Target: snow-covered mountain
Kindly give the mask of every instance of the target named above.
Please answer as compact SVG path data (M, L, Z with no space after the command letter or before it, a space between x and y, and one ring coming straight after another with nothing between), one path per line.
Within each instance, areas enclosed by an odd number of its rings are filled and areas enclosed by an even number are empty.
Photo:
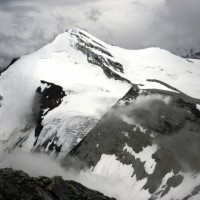
M18 148L28 152L45 152L62 162L63 167L71 164L71 158L88 166L92 174L113 179L119 182L121 190L126 192L118 193L115 198L126 200L139 199L200 199L200 158L198 154L200 146L200 60L179 57L159 48L151 48L139 50L127 50L114 46L108 45L84 31L77 29L70 29L61 34L51 43L34 53L14 60L0 75L0 151L10 151ZM100 191L110 195L109 191Z
M0 147L4 149L7 148L11 149L18 146L28 151L35 150L56 152L59 148L59 156L63 156L89 132L95 125L102 115L111 107L128 91L131 86L130 82L123 78L123 68L109 52L106 48L86 36L79 30L69 30L65 33L61 34L50 44L33 54L22 57L7 69L1 76L0 93L2 97L1 103L0 120L2 125L0 129L1 141Z

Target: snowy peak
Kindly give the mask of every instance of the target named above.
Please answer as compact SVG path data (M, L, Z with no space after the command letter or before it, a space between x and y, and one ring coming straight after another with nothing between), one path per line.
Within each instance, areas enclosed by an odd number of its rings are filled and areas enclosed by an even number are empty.
M130 83L131 82L123 77L124 68L123 70L123 65L117 61L116 60L106 46L109 46L107 45L96 38L85 32L78 29L68 29L65 33L69 33L72 38L75 38L76 42L74 44L74 48L78 50L83 53L87 57L87 61L92 64L101 67L108 78L113 78L117 80L119 80L126 81Z
M129 81L123 77L123 68L121 64L117 62L108 50L97 40L76 29L71 29L66 32L58 35L54 41L36 52L32 54L22 57L10 66L0 77L0 95L2 96L0 114L0 118L3 124L0 129L1 135L1 139L0 148L6 149L21 148L27 151L47 151L60 157L64 156L94 127L97 122L106 112L111 107L130 89L131 85ZM33 116L37 112L36 120L32 120ZM15 97L16 103L13 102L13 94ZM8 120L10 114L12 117Z
M0 118L3 124L0 129L2 137L2 144L6 143L9 138L13 135L13 141L9 140L7 148L19 146L29 151L35 149L37 145L41 149L45 146L44 151L55 150L54 148L50 148L52 143L60 147L60 152L64 157L95 125L107 111L110 108L116 104L118 100L124 96L128 90L132 87L138 90L153 90L170 94L175 94L195 104L200 104L199 78L200 72L198 60L191 62L158 48L152 48L140 50L126 50L106 44L88 33L79 29L68 29L65 33L59 34L54 41L36 52L32 54L22 57L18 60L14 60L2 74L0 78L0 94L1 98L0 103ZM37 123L31 125L31 129L27 130L27 124L31 124L27 120L27 116L31 116L36 92L39 88L43 88L40 93L43 102L40 106L39 117ZM59 97L44 95L54 88L64 94ZM24 139L19 142L19 136L23 131ZM12 101L14 95L16 103ZM37 144L33 145L37 139ZM51 84L50 89L48 85Z
M123 188L116 196L121 200L144 199L172 199L175 193L179 195L180 199L189 199L188 195L199 192L200 157L194 151L199 153L200 107L200 84L199 80L200 74L200 60L185 59L158 48L151 48L139 50L127 50L106 44L84 31L77 29L69 29L64 33L58 35L54 41L33 54L22 56L19 60L15 60L0 76L0 150L11 152L18 148L28 152L43 152L64 163L68 162L69 155L82 161L90 167L89 173L97 177L108 178L110 183L118 183L117 188ZM185 148L188 144L191 148Z
M89 47L102 53L105 54L110 57L113 57L109 51L108 53L107 45L93 36L84 31L83 31L79 29L67 29L66 32L71 34L71 36L73 36L77 37L79 42L84 44L84 46Z
M200 76L200 60L187 59L177 56L165 50L158 48L150 48L139 50L128 50L122 49L118 47L112 47L112 54L119 59L120 63L124 66L124 71L125 77L131 81L136 84L141 84L140 89L159 89L167 91L176 92L178 90L187 95L195 98L200 99L200 91L196 88L200 88L200 82L198 81ZM157 80L153 82L149 82L148 80Z

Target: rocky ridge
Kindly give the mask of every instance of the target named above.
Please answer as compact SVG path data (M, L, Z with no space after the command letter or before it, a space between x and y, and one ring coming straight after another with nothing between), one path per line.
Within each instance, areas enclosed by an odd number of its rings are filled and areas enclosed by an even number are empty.
M115 200L114 198L110 198L105 196L101 193L93 190L88 189L80 184L73 181L65 181L60 177L56 176L52 178L42 177L35 178L31 177L27 174L22 171L16 171L12 169L8 168L3 168L5 169L0 169L0 200L62 200Z

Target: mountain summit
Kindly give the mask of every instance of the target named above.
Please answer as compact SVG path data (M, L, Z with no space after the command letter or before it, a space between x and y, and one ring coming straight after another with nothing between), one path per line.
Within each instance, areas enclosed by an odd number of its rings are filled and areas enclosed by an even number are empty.
M72 160L76 160L88 168L92 174L114 180L119 184L115 186L120 188L114 197L121 200L144 199L198 199L200 190L200 157L198 153L200 149L200 84L199 80L200 74L200 60L194 59L184 59L159 48L151 48L139 50L127 50L106 44L83 30L77 29L69 29L64 33L58 35L54 41L36 52L17 59L2 72L0 78L0 151L3 152L18 149L28 152L47 153L64 167L73 166ZM102 191L109 196L114 196L108 191Z

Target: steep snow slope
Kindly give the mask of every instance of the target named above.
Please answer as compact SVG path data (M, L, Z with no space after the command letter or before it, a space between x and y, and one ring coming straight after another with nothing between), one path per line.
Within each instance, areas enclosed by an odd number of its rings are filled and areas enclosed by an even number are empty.
M126 78L130 81L135 84L139 84L141 89L161 89L171 91L180 91L194 98L200 99L200 84L199 80L200 76L200 61L196 59L186 59L173 54L163 49L157 48L150 48L139 50L131 50L123 49L119 47L106 44L84 31L81 31L84 35L92 39L89 40L95 41L103 45L117 61L123 65L123 74L122 76ZM153 81L147 81L149 80L155 80Z
M117 192L115 196L118 200L147 199L198 199L200 191L200 159L198 153L200 149L200 112L199 107L200 99L200 61L181 58L159 48L152 48L140 50L127 50L108 45L84 31L77 29L70 29L61 34L50 44L33 54L22 57L4 71L0 77L0 149L10 151L15 148L21 148L27 151L47 152L61 159L63 166L71 164L71 156L89 167L89 173L111 183L117 182ZM100 190L96 184L88 185L88 187ZM108 196L112 196L109 189L104 191Z
M2 97L0 111L0 119L1 123L0 132L0 148L11 148L17 146L24 148L29 151L37 146L41 146L45 143L47 147L56 140L59 146L63 145L60 151L65 154L71 149L73 144L82 139L108 109L116 103L119 98L125 94L130 87L130 83L119 76L120 80L116 80L116 74L123 74L115 69L114 58L108 53L106 49L99 44L95 43L96 47L90 47L94 41L84 36L77 30L70 30L60 35L50 44L30 55L22 57L5 71L0 78L0 93ZM44 90L47 86L41 86L41 80L61 86L66 95L61 100L59 106L45 113L45 117L41 115L43 128L40 133L35 135L33 115L38 115L33 108L36 90L40 85ZM92 60L94 56L100 57L99 63L88 62L88 59ZM109 58L110 64L103 64ZM32 124L27 131L27 123ZM83 52L77 48L85 48ZM84 53L90 54L90 57ZM81 43L80 38L83 38ZM122 65L120 69L122 71Z

